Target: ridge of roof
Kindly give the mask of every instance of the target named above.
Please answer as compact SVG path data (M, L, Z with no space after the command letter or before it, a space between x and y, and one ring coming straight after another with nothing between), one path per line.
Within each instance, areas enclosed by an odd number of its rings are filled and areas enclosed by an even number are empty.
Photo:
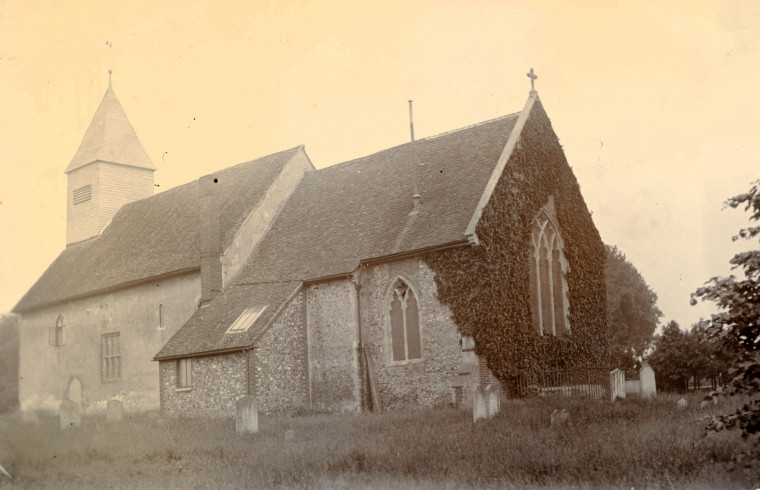
M382 149L366 155L354 158L332 165L320 168L316 170L317 173L333 169L340 168L354 164L361 163L366 160L370 159L387 152L399 151L404 149L411 150L413 146L422 142L429 142L444 137L450 136L463 131L469 130L503 120L520 117L521 112L515 112L483 121L440 133L417 139L413 141L408 141L388 148Z
M110 162L155 171L156 167L145 151L137 135L115 93L110 85L107 89L88 127L77 151L64 173L68 173L96 161Z
M474 128L480 126L488 124L502 119L507 119L513 117L519 117L521 111L512 113L500 116L487 120L465 126L433 135L423 138L421 138L417 141L424 140L431 140L452 134L457 132Z

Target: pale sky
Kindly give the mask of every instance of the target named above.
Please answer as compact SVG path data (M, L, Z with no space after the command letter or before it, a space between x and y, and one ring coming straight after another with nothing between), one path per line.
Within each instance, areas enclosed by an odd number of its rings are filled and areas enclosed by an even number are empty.
M689 307L689 295L711 276L729 273L729 257L749 243L732 243L731 236L747 222L745 212L721 209L723 200L746 190L760 175L760 51L760 3L748 2L444 1L279 1L60 1L0 0L0 222L0 312L9 311L65 246L66 177L63 172L74 155L108 84L107 69L113 69L113 88L147 152L159 169L154 176L160 192L220 169L303 143L317 169L406 142L409 137L407 99L414 99L415 137L429 136L521 110L531 85L525 74L532 66L538 76L536 87L575 174L604 242L619 246L658 295L664 321L676 320L685 328L712 310L709 306Z

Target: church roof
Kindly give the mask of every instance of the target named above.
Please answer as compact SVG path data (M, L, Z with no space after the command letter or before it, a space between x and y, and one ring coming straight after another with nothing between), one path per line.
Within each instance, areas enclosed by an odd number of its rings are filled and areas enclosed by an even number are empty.
M110 84L95 114L75 155L64 172L68 173L95 161L104 161L153 170L157 169L146 153L113 90Z
M220 294L212 300L210 307L201 309L174 335L155 358L162 359L211 352L229 335L224 333L244 308L266 303L265 298L288 285L353 272L361 261L466 241L465 232L520 114L512 114L458 130L394 147L365 157L307 173L286 204L266 236L254 251L247 264L234 280L235 288L252 288L245 293ZM413 208L413 185L412 170L415 166L418 171L419 191L422 197L418 213L409 215ZM262 317L256 320L252 329L259 331L274 319ZM270 304L269 309L282 306Z
M190 353L222 352L244 348L253 344L276 318L281 309L300 290L301 282L284 282L282 283L249 285L231 285L218 294L208 306L198 309L195 313L181 328L182 335L174 335L156 356L156 358L165 358L181 356ZM227 333L228 329L238 318L245 309L251 307L259 308L264 307L263 311L249 329L239 333Z
M17 312L26 311L36 307L81 297L154 277L196 269L200 267L198 182L194 181L122 207L99 237L67 247L13 309ZM263 197L267 189L290 159L304 148L300 146L224 169L213 174L218 179L220 202L222 251L229 246L238 228Z

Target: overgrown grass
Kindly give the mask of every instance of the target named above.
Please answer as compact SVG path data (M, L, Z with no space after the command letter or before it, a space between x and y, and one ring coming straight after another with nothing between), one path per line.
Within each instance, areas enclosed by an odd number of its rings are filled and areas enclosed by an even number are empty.
M0 462L14 477L13 481L0 478L0 484L26 488L240 488L289 487L302 488L516 488L536 487L621 488L755 488L760 486L760 463L729 471L730 459L745 445L733 434L704 435L698 396L691 397L688 410L676 410L676 396L660 396L654 401L628 400L613 404L597 400L543 399L507 403L495 419L472 424L471 413L450 409L425 409L373 415L319 415L299 417L260 417L260 433L243 437L236 435L232 419L161 418L154 414L134 416L116 424L106 425L102 419L84 418L82 428L60 431L56 417L42 417L39 425L23 424L17 416L0 419ZM560 429L549 427L550 411L562 406L571 412L571 425ZM284 432L293 429L295 438L286 442ZM708 410L727 410L726 404Z

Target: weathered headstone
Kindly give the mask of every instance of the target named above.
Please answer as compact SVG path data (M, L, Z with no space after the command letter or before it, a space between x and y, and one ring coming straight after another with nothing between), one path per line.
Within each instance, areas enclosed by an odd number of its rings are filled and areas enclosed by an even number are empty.
M688 402L685 398L681 398L677 403L677 407L679 410L683 410L687 408L688 406Z
M652 369L649 365L645 363L641 368L639 373L640 375L641 392L641 396L645 398L652 397L656 395L656 387L654 371Z
M569 412L564 408L561 410L555 409L551 415L551 427L559 427L568 425L570 420Z
M81 426L81 409L80 405L68 399L65 399L61 402L59 415L60 419L60 429L66 429L73 428Z
M123 407L123 403L119 400L113 399L108 402L107 406L106 417L106 421L109 423L118 422L122 420L124 411Z
M485 395L487 410L487 417L491 418L497 414L500 410L500 401L498 391L490 384L485 387Z
M488 417L488 408L485 391L482 385L479 384L474 387L473 392L473 399L472 403L473 407L473 422L477 422L478 420L483 419Z
M253 433L258 433L258 412L257 403L255 397L250 395L246 395L237 399L236 404L236 431L238 434Z
M614 401L618 398L626 398L626 386L625 373L619 369L616 369L610 372L610 391L611 401Z

